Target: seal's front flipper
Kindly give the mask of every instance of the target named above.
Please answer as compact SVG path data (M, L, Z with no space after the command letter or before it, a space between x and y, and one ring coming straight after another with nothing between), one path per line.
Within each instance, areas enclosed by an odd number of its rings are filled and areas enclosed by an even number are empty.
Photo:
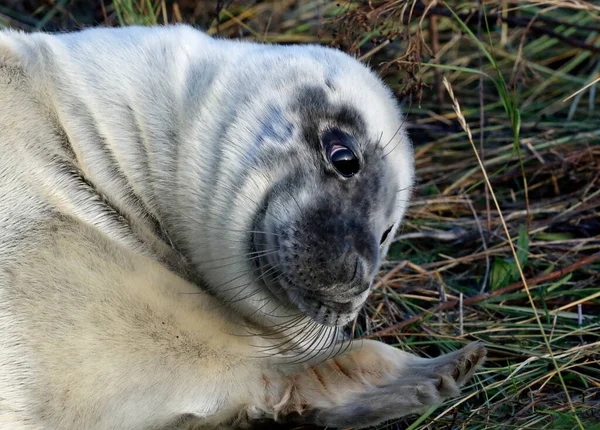
M308 369L303 373L291 378L281 401L274 405L274 417L276 421L304 424L313 424L334 428L348 427L363 428L411 414L422 413L432 406L439 405L446 399L458 395L460 391L459 387L467 382L485 359L486 350L481 343L474 342L459 350L433 359L420 358L379 342L367 341L356 347L350 353Z

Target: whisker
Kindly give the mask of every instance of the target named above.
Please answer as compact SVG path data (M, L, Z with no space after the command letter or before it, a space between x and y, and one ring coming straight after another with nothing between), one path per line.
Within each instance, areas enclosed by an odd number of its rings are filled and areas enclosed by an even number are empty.
M281 302L270 312L263 312L262 314L269 317L276 318L292 318L301 317L303 318L307 316L303 312L299 311L295 313L291 314L282 314L276 315L274 312L283 306L283 302ZM250 313L247 317L251 317L261 311L269 302L267 302L259 308L257 308L254 312ZM282 324L276 324L269 326L269 329L282 325Z
M276 254L279 251L275 250L274 250L267 253L260 254L247 259L242 259L225 264L217 266L207 267L202 267L202 263L199 264L201 270L207 270L205 271L221 269L237 264L246 262L250 262L256 259L270 255Z
M238 257L244 257L253 255L267 253L265 252L277 251L277 249L273 248L271 249L248 252L241 254L230 255L230 256L218 258L210 260L204 260L200 263L199 264L209 263L228 259Z
M236 303L240 301L245 300L254 296L263 290L259 288L249 295L236 299L235 298L241 293L249 286L257 283L257 282L273 272L275 272L278 266L276 266L269 269L259 277L243 286L237 286L230 289L223 291L230 291L235 288L242 288L237 294L230 299L226 300L224 304L229 304ZM275 276L274 281L275 281L281 278L282 275L280 275L276 277Z
M408 107L407 112L403 118L401 122L401 123L397 129L394 134L382 149L382 153L387 147L393 140L404 125L408 116L410 113L412 105L412 100L411 100ZM395 150L401 142L401 140L399 140L396 144L388 153L384 154L381 158L383 159L385 158Z
M258 336L263 337L269 339L281 339L288 336L280 336L290 329L299 322L305 319L307 317L303 314L299 315L295 314L291 320L284 322L286 323L277 324L268 327L268 331L260 333L250 331L250 326L242 324L235 324L247 329L248 334L235 334L236 336L243 337L254 337ZM277 330L272 330L273 327L282 327ZM257 328L255 325L253 328Z
M249 296L244 296L239 299L235 299L249 287L249 286L255 284L262 279L263 279L270 274L276 272L276 268L273 267L269 269L260 276L247 283L243 285L235 286L221 291L224 292L228 292L238 288L241 289L232 297L227 299L225 303L229 304L236 303L241 300L249 298L261 292L260 288L256 290ZM278 277L274 278L278 280Z
M277 236L282 236L276 233L257 230L247 230L228 228L220 226L216 226L200 222L199 220L188 215L183 213L178 216L184 216L195 224L201 227L213 229L213 230L224 231L243 234L259 234Z
M317 354L327 348L322 347L318 349L313 346L323 338L322 334L323 330L327 330L328 327L324 326L320 324L314 324L317 326L316 329L317 332L311 337L309 341L310 343L307 347L303 347L304 351L296 356L296 359L291 361L287 361L288 364L298 364L303 362L308 361L312 358L311 354ZM314 332L314 328L310 333Z
M264 349L262 351L268 351L273 349L277 349L276 354L284 354L295 349L302 348L304 349L303 344L306 339L312 339L311 336L315 330L318 330L318 324L311 320L309 320L302 328L292 334L286 341L278 345ZM295 333L306 331L306 333L300 340L296 340ZM283 349L278 349L282 346L287 344L293 342L289 348ZM310 329L306 329L307 326L311 327Z
M259 348L261 348L262 352L276 350L276 354L282 354L290 350L294 349L294 347L298 347L298 343L295 342L296 338L296 334L303 332L313 321L308 321L302 326L301 326L295 331L284 336L286 340L278 344L270 345L265 347L257 345L250 345ZM290 343L290 342L294 342L292 346L288 349L280 349L284 346ZM280 339L284 337L273 337L265 336L265 338L270 339Z

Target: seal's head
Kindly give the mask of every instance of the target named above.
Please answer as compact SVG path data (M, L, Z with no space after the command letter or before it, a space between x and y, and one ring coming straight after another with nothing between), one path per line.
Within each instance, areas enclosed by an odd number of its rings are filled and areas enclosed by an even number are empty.
M405 211L413 180L412 150L405 131L403 117L391 93L369 69L354 59L336 50L313 46L283 47L262 47L236 58L236 70L227 77L227 98L237 100L233 115L228 115L226 131L219 134L224 161L213 172L214 193L227 203L206 222L223 228L205 233L216 235L212 240L211 258L197 258L214 261L218 257L234 256L234 241L245 243L243 262L224 279L224 267L219 273L220 279L205 271L211 285L228 284L216 293L232 299L258 300L253 309L261 308L259 296L252 288L268 292L269 300L278 301L280 306L299 310L322 325L342 325L353 319L368 295L377 271Z
M316 321L325 324L338 325L348 322L356 313L366 298L382 257L400 218L399 201L403 186L386 156L384 148L361 133L357 116L349 115L322 127L307 126L303 138L309 150L306 156L298 159L293 172L275 183L264 199L262 209L257 215L253 231L266 233L253 233L252 240L253 251L264 251L257 263L264 276L263 281L273 294L288 300ZM326 95L315 89L305 91L315 100ZM308 108L306 113L314 111L314 106ZM305 124L310 124L310 118L304 118Z

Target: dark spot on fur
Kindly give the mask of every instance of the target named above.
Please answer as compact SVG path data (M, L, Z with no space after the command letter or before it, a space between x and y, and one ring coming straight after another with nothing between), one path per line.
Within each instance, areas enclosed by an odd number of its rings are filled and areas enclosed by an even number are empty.
M266 141L272 140L279 144L288 143L293 134L294 127L285 117L283 111L279 108L275 106L270 106L268 109L268 113L261 123L260 129L253 143L248 146L245 156L246 161L251 163L256 161L259 156L261 148Z
M358 111L351 106L347 105L337 106L329 102L327 94L323 88L314 86L306 86L298 88L298 96L294 104L294 109L300 116L300 121L302 125L302 135L307 144L315 150L321 153L321 140L319 134L320 127L322 123L330 123L349 130L355 139L360 140L365 138L366 134L366 123Z
M338 123L345 126L354 131L356 135L362 135L366 134L366 125L364 120L357 110L353 107L348 105L344 105L339 107L335 112L334 120Z

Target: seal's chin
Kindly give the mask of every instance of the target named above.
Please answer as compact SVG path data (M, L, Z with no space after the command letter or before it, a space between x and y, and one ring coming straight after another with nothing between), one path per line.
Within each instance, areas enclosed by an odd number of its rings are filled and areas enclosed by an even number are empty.
M331 298L322 296L318 294L297 292L294 290L295 296L294 302L298 308L316 322L328 326L343 326L354 320L365 301L368 295L368 291L358 296L353 297L351 300L342 302L331 300Z

